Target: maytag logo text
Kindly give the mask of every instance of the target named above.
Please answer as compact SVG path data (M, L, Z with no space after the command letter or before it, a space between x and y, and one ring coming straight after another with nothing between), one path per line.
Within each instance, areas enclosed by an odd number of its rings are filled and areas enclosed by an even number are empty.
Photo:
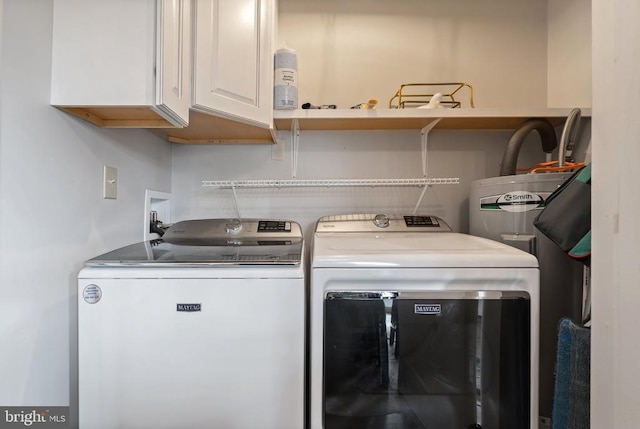
M182 312L197 312L201 311L201 303L183 304L178 303L177 306L177 311Z
M415 304L414 307L414 313L417 314L436 315L441 313L441 304Z

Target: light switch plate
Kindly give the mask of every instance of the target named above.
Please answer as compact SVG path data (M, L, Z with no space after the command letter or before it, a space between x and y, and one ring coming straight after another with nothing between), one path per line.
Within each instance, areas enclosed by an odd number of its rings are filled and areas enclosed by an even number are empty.
M104 166L103 171L103 199L117 199L117 169L113 167Z

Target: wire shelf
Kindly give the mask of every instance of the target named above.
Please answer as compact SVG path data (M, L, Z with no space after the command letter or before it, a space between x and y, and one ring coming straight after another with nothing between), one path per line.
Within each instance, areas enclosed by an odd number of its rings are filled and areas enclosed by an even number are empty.
M202 187L209 187L233 189L244 188L283 188L296 187L300 188L307 187L398 187L419 187L431 185L438 185L459 184L459 178L420 178L418 179L312 179L308 180L300 179L276 180L240 180L202 181Z

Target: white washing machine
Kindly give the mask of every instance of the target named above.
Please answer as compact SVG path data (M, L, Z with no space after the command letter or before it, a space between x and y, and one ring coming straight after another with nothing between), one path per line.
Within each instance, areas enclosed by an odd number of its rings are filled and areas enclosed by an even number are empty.
M292 221L251 219L235 220L213 219L180 222L173 225L161 239L135 244L89 260L78 278L79 418L80 428L149 428L300 429L304 424L305 307L304 246L300 225Z
M315 429L379 429L396 428L409 429L496 428L513 429L537 429L538 401L537 378L538 364L539 275L537 259L526 252L488 239L452 232L443 220L432 216L362 215L325 216L318 221L312 243L310 281L310 428Z

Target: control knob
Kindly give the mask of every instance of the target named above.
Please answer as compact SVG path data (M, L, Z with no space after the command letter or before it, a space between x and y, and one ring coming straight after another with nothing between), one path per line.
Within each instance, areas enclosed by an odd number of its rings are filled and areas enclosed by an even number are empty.
M226 232L229 233L236 233L240 231L242 227L242 224L240 220L236 219L232 219L227 222L225 226L226 226Z
M383 214L379 214L375 216L374 221L373 221L376 226L380 228L385 228L389 226L390 221L388 216Z

